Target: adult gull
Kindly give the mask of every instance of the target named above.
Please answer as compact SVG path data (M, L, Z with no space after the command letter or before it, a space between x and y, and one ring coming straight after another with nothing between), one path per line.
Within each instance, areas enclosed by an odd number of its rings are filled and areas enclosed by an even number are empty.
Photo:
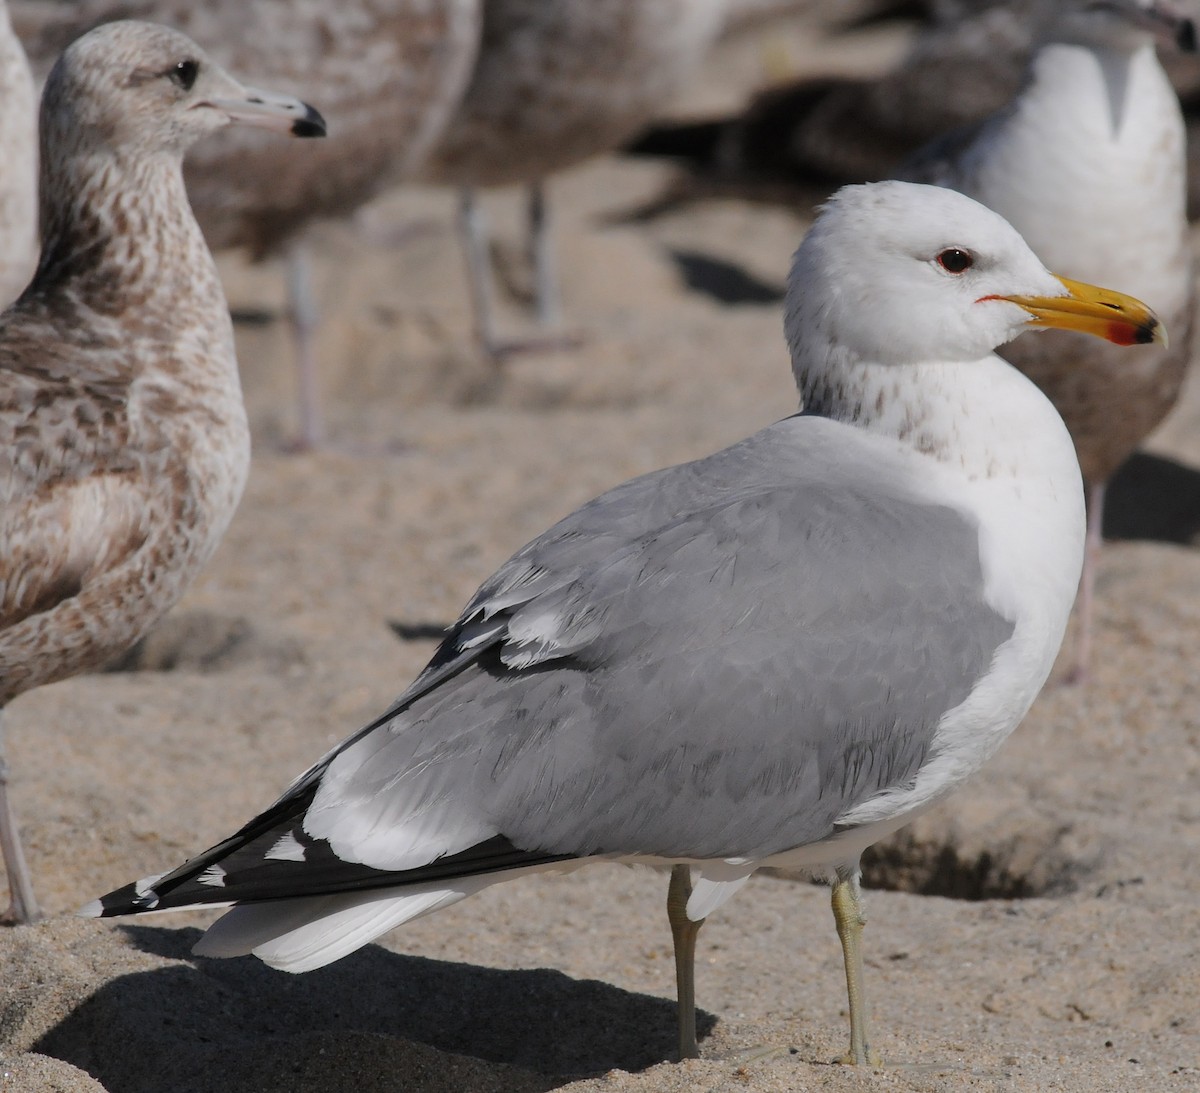
M797 253L788 290L786 332L806 409L712 456L628 481L580 508L516 553L476 594L423 672L389 709L303 773L263 815L177 870L130 884L84 909L99 916L234 903L196 946L210 957L252 952L275 967L298 972L327 964L394 927L506 879L600 859L673 864L669 914L678 950L681 1055L696 1055L691 952L699 925L762 865L801 867L829 875L850 990L851 1062L871 1060L862 987L859 857L864 848L931 806L980 766L1019 722L1045 680L1060 644L1081 567L1085 516L1078 464L1062 420L1035 386L991 351L1030 326L1081 329L1127 344L1160 338L1158 319L1136 300L1051 276L1004 219L956 192L896 182L843 189L825 208Z
M47 78L41 105L41 256L31 284L0 318L0 707L34 687L97 667L132 645L179 597L217 546L238 502L248 470L249 436L237 371L231 322L214 263L188 207L180 165L189 144L230 124L256 125L304 136L323 133L321 116L297 99L247 88L220 69L188 38L167 28L128 21L108 25L83 36L66 50ZM0 721L0 834L11 900L6 921L28 922L39 914L8 794Z
M1065 275L1103 283L1116 280L1156 309L1175 336L1173 345L1142 346L1131 354L1068 331L1016 342L1002 354L1038 384L1060 411L1074 440L1088 491L1088 544L1079 595L1078 632L1069 679L1082 682L1089 673L1095 580L1107 481L1177 402L1190 358L1196 296L1186 208L1186 132L1178 99L1157 57L1156 43L1179 43L1194 50L1197 36L1181 5L1165 0L1062 0L1047 27L1020 96L976 129L952 134L917 157L901 176L953 187L996 210L1014 225L1041 259Z

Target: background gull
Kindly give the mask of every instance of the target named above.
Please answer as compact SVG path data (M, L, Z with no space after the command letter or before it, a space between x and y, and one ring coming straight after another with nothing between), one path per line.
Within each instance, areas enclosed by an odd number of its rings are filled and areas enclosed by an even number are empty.
M495 358L514 346L503 346L495 332L492 285L486 235L475 193L477 189L524 183L529 187L530 247L539 319L549 324L559 317L557 278L553 267L545 183L549 175L621 145L647 123L690 76L721 29L726 0L591 0L586 4L546 3L542 0L484 0L482 43L468 89L422 172L424 180L460 187L462 224L477 337L483 351Z
M1102 282L1116 281L1150 303L1172 331L1173 345L1141 347L1131 354L1066 331L1013 344L1003 354L1048 393L1072 433L1088 490L1088 547L1079 599L1079 631L1071 679L1085 679L1090 661L1093 595L1107 481L1176 403L1188 367L1196 303L1193 265L1186 214L1186 140L1178 98L1156 58L1156 40L1179 41L1194 50L1197 33L1179 5L1165 0L1113 0L1105 4L1063 0L1033 60L1025 89L1011 105L975 130L952 134L917 158L903 177L952 186L1005 215L1044 261L1067 276Z
M504 879L602 858L675 863L669 905L680 970L681 1053L694 1054L691 951L700 922L764 863L828 871L849 982L852 1062L871 1059L862 1000L858 860L863 848L927 808L975 770L1016 726L1043 683L1061 640L1082 561L1083 497L1070 437L1044 395L991 351L1032 324L1086 329L1128 344L1157 336L1156 318L1135 301L1050 276L1004 220L959 194L897 182L844 190L824 211L796 255L786 311L793 368L808 409L709 457L632 480L585 505L522 549L478 590L424 672L387 712L326 755L258 819L176 871L130 884L87 909L100 915L237 903L196 948L213 957L250 952L293 972L323 966L392 928Z
M31 54L44 63L80 32L112 19L139 18L168 23L205 44L216 61L232 70L253 72L281 92L309 94L320 102L333 136L321 149L285 148L253 131L235 130L202 142L188 154L185 172L188 195L211 249L244 247L256 258L283 254L287 259L289 309L295 340L300 423L297 447L313 447L323 439L315 351L316 302L310 286L303 246L304 230L316 219L348 215L389 187L413 175L460 99L472 69L479 38L479 0L353 0L335 3L284 4L274 0L96 0L48 6L21 0L13 7L29 37Z
M946 131L977 124L1006 105L1021 91L1031 58L1060 5L1059 0L940 0L925 4L895 5L901 15L918 18L911 42L895 65L879 73L806 73L770 82L732 115L653 126L631 146L634 153L672 157L688 165L692 184L679 192L684 197L714 190L789 202L821 196L840 185L892 177L903 162ZM1169 48L1159 57L1183 103L1193 163L1200 161L1200 73L1194 57ZM845 47L864 15L834 3L824 9L829 23L837 18ZM1200 169L1189 170L1188 217L1200 218ZM797 30L781 26L778 39Z
M178 32L143 23L116 23L94 31L70 46L48 77L41 109L41 254L34 280L0 321L0 707L33 687L96 667L129 646L177 600L213 552L231 518L248 473L249 437L237 371L230 319L211 256L187 205L181 171L181 156L190 143L229 124L250 124L310 137L324 132L321 117L299 100L243 87ZM29 922L38 912L7 793L7 772L0 738L0 831L12 903L7 919Z
M5 0L0 0L0 146L4 149L5 165L0 174L0 307L9 304L27 284L37 259L37 153L36 94L30 69L22 47L13 32Z
M782 183L791 201L797 191L825 193L841 184L888 178L903 159L948 130L977 122L1002 106L1018 92L1039 26L1038 0L1003 0L999 2L939 6L919 27L900 62L879 75L808 75L767 86L732 116L659 125L648 130L630 149L637 154L670 156L690 165L703 183L776 193Z

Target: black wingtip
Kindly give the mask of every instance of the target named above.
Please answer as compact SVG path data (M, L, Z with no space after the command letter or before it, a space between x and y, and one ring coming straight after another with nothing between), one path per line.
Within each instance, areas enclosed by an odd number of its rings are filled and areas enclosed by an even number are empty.
M158 878L148 878L147 881L128 884L92 901L76 913L82 917L106 918L141 913L155 909L158 903L158 897L153 888L147 886L148 881Z
M318 137L323 137L327 135L327 124L324 117L313 107L305 102L306 115L294 122L291 131L293 135L301 138Z

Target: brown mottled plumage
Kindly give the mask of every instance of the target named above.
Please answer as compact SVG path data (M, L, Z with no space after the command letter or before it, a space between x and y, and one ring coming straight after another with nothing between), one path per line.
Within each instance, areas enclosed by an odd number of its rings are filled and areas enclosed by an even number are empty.
M30 51L36 62L59 50L65 38L112 19L141 18L168 23L207 45L214 60L234 71L250 71L279 91L309 94L320 101L332 135L322 148L281 148L252 130L227 131L190 151L185 170L188 194L209 246L215 249L245 247L257 258L286 251L295 264L302 261L294 246L314 219L348 215L389 186L410 177L444 127L465 88L478 45L480 0L346 0L325 4L297 4L263 0L90 0L51 9L16 0L13 12L31 31ZM302 384L315 385L310 337L316 316L305 313L307 287L292 280L292 303ZM322 437L315 390L306 390L301 401L301 447L318 443Z
M196 140L231 123L257 124L311 136L323 131L322 119L297 99L246 89L213 63L185 36L162 27L127 21L95 30L69 47L46 81L41 114L41 257L33 282L0 320L0 707L28 689L99 666L129 646L179 598L216 547L231 518L249 470L249 435L238 377L231 322L214 263L187 203L181 168L182 153ZM13 904L10 917L22 922L37 915L6 800L0 749L0 830L7 828L5 855Z
M4 154L4 170L0 172L0 307L13 300L26 285L37 258L37 158L36 96L31 72L23 50L12 29L5 0L0 0L0 145Z
M521 183L539 185L548 175L623 144L658 112L695 68L723 26L726 0L589 0L585 3L548 3L543 0L483 0L483 39L471 82L456 112L431 152L421 176L429 181L457 186L467 193L466 225L477 234L468 253L478 258L481 248L470 196L472 189ZM486 349L495 350L485 264L473 259L476 320ZM552 319L557 309L545 239L533 242L539 266L539 305L543 319ZM545 208L538 188L533 199L535 232L544 227Z

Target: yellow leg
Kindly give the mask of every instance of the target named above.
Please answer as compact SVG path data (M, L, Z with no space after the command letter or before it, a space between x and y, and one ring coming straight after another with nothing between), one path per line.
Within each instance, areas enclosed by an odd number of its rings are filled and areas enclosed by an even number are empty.
M686 911L687 903L692 891L689 865L675 865L672 869L668 893L667 910L673 941L677 985L679 1050L680 1059L699 1058L696 1028L694 977L694 961L696 940L704 920L695 922L688 919Z
M861 935L865 920L862 909L857 869L853 874L845 875L839 872L832 888L832 909L844 956L850 1015L850 1050L838 1061L846 1064L879 1066L881 1059L871 1050L867 1028L867 1013L863 987L863 969L861 947Z

